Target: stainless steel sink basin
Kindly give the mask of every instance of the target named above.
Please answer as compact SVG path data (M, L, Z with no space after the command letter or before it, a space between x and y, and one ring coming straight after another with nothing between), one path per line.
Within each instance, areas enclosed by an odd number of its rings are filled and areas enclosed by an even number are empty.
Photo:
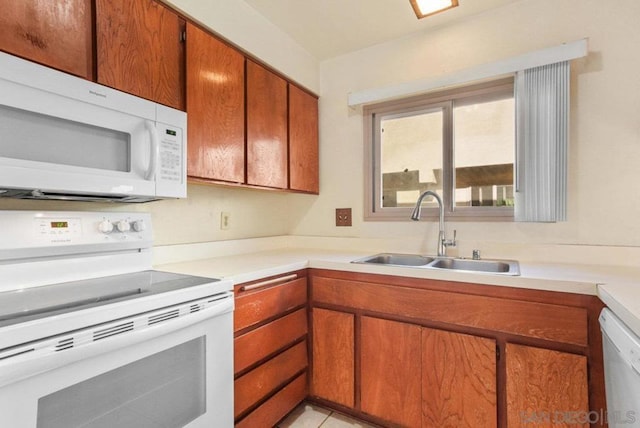
M384 254L379 254L354 261L352 263L374 264L400 266L412 266L416 267L421 266L425 266L434 260L434 258L430 257L409 254L405 254L383 253Z
M430 267L441 269L447 269L461 271L496 273L514 275L519 275L519 266L517 262L513 261L481 260L446 258L436 260Z
M478 260L459 258L435 257L417 255L411 254L383 253L352 261L352 263L365 264L381 265L401 267L411 267L429 269L441 269L477 273L481 273L516 276L520 275L519 266L518 261L508 260Z

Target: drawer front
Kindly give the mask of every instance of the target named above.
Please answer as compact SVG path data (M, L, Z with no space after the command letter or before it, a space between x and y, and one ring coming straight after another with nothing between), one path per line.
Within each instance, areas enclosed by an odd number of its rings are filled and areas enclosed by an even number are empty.
M303 341L235 380L234 389L235 396L234 405L235 409L234 413L235 417L241 414L254 405L305 368L308 366L307 355L307 342Z
M307 396L307 374L303 373L280 391L235 425L236 427L241 428L272 427L298 405Z
M389 314L420 320L447 323L468 327L478 328L582 346L588 346L587 310L583 308L500 298L419 289L313 276L312 281L312 296L313 302Z
M303 308L281 318L235 338L234 345L234 367L235 373L238 373L259 361L292 343L306 334L308 330L306 308Z
M307 282L306 278L301 278L296 280L282 284L249 292L241 292L236 296L234 318L234 331L238 331L257 324L261 322L302 305L306 304L307 300Z

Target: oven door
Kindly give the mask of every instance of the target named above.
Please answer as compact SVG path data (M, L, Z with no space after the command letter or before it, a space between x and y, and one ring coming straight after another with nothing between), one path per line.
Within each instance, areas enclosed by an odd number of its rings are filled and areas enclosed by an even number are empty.
M3 426L15 428L132 427L140 428L207 427L233 427L233 296L229 293L123 319L16 348L15 355L6 356L0 363L0 411Z

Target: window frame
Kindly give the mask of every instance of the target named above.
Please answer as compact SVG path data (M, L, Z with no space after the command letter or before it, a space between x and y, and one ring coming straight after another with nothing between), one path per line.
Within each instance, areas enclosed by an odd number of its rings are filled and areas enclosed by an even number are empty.
M442 196L446 218L465 221L514 221L514 207L453 207L455 183L453 163L454 155L453 126L453 115L454 101L464 99L486 100L497 99L506 96L514 96L514 76L510 76L499 79L416 96L363 106L365 173L365 198L364 221L409 221L414 207L383 207L381 201L382 184L380 151L381 145L381 137L378 131L382 116L400 115L419 112L441 107L443 111L443 172L443 192ZM425 206L422 211L422 216L426 218L438 218L438 208ZM517 175L515 172L517 155L514 159L514 179ZM515 154L515 131L514 133L514 156Z

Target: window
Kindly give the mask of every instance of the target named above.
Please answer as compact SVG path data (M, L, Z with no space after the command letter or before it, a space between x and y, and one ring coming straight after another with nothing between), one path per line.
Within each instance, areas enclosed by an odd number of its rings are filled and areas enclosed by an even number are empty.
M387 102L366 107L364 111L366 132L367 162L367 220L408 220L420 194L429 189L441 194L447 217L483 219L511 219L514 213L515 112L513 78L496 81L397 101ZM437 207L435 200L425 199L424 208Z

